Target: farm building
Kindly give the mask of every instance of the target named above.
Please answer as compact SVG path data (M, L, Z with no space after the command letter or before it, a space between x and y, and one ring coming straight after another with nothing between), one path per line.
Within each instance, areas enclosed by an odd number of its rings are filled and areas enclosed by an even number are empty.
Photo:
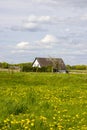
M66 67L63 60L60 58L43 58L37 57L36 59L35 57L34 63L33 61L32 67L38 67L39 68L43 67L47 67L51 66L52 67L52 71L55 72L66 72Z

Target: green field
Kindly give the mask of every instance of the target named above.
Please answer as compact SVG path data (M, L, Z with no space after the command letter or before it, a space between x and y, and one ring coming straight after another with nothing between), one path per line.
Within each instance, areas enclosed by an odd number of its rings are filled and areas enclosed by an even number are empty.
M21 73L23 72L16 73L0 72L0 130L87 130L87 74L69 74L39 73Z

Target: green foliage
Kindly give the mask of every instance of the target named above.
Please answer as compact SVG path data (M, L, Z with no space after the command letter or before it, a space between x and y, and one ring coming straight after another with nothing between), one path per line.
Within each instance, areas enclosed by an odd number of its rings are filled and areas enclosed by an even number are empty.
M87 128L87 74L64 74L44 73L15 73L11 74L3 72L0 72L0 130L18 130L16 129L23 130L74 130L86 130Z
M86 66L84 65L77 65L76 68L76 70L86 70Z
M0 61L0 68L2 68L2 63Z
M52 67L51 66L38 68L39 67L32 67L32 64L30 63L24 63L26 64L22 64L21 67L22 68L21 71L24 72L51 72L52 71Z
M66 69L69 70L73 69L72 68L72 66L68 65L66 65Z
M9 64L6 62L2 62L4 63L0 63L0 67L3 68L7 69L8 67L9 69Z
M75 66L66 65L67 70L87 70L87 65L73 65Z
M50 66L46 67L42 67L40 68L36 67L32 67L33 72L51 72L52 71L52 67Z
M2 64L0 61L0 68L6 69L10 69L9 68L14 70L17 69L18 66L20 70L21 69L22 72L52 72L52 66L49 66L40 68L36 67L32 67L32 63L31 62L27 63L14 64L10 64L6 62L2 62ZM70 66L72 65L66 65L66 69L69 70L87 70L87 65L76 65ZM56 63L57 67L58 69L58 66Z
M24 64L21 66L22 70L20 71L27 72L32 72L32 67L30 63L25 63L27 64Z

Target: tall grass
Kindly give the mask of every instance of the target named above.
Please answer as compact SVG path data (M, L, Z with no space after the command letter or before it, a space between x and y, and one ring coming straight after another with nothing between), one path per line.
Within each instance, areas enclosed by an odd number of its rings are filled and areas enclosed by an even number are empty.
M6 130L4 129L11 130L17 130L15 129L22 130L86 130L87 128L87 74L64 74L44 73L13 73L13 74L6 72L0 72L0 130Z

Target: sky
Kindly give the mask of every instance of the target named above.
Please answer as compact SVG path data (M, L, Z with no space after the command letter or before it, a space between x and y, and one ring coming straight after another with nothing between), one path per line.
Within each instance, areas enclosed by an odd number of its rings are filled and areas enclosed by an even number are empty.
M87 64L87 0L0 0L0 62L16 63L31 62L36 58L34 57L47 57L62 58L66 64L72 65L81 64Z

